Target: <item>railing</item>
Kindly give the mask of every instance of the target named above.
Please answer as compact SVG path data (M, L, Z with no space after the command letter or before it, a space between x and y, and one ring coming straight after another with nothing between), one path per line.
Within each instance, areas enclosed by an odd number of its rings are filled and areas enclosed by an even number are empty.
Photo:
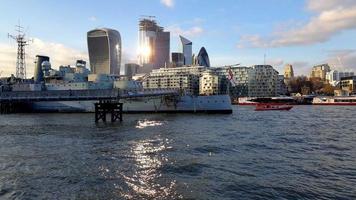
M115 100L126 98L135 98L153 96L178 95L178 91L173 89L146 89L142 91L134 91L114 89L99 89L97 90L63 90L41 91L18 91L4 92L0 92L0 102L19 101L23 102L26 101L60 101L83 100Z

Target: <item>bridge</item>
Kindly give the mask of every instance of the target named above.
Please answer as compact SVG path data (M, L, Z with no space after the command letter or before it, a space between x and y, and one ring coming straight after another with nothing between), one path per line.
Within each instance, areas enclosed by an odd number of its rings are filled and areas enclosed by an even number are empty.
M100 120L106 121L106 114L111 114L111 122L118 120L122 121L122 103L119 102L120 99L125 99L164 96L178 96L180 91L173 89L147 89L140 91L132 91L117 89L104 89L96 90L92 90L62 90L40 91L14 91L0 92L0 113L3 114L18 112L22 112L27 108L22 108L32 102L49 101L98 101L95 104L95 121L97 122Z

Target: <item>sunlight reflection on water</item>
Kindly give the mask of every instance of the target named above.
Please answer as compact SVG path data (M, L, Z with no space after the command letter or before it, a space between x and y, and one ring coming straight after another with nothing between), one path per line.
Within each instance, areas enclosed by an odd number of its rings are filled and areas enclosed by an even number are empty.
M175 189L176 185L176 180L171 180L168 182L162 181L162 175L159 169L166 163L168 163L168 158L164 152L172 148L169 144L168 139L157 138L152 140L145 140L139 141L133 144L131 150L131 155L135 162L135 167L132 174L120 174L124 179L126 184L132 191L135 196L129 194L129 193L122 195L129 199L133 199L137 198L137 195L144 198L167 197L173 197L177 198ZM158 123L155 122L149 122L150 125Z
M149 127L162 126L164 123L160 121L156 121L144 120L139 120L137 123L136 128L139 129L143 129L147 127Z

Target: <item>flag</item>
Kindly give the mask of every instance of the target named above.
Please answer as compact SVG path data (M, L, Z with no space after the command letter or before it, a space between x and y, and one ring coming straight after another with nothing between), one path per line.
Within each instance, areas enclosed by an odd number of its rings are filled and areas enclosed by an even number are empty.
M227 77L233 87L237 86L236 85L235 81L234 80L233 73L231 69L231 67L227 70L228 74Z

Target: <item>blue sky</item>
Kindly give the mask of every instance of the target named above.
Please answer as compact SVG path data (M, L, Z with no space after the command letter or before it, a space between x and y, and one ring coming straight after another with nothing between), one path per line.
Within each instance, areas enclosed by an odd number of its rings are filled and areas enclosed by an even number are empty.
M355 70L356 55L355 51L356 39L355 35L356 21L356 3L352 0L239 0L127 0L77 1L63 0L59 1L49 0L14 0L8 1L0 0L0 68L5 74L14 71L15 58L11 61L9 50L17 48L14 42L7 38L7 33L14 33L14 26L20 21L30 38L35 38L34 43L28 47L29 55L28 70L31 74L32 58L35 54L49 54L54 64L73 64L76 57L87 57L86 32L91 29L101 27L107 27L117 29L121 34L125 60L132 61L136 58L138 19L143 15L154 15L161 26L171 31L171 51L179 51L177 34L181 34L193 41L193 52L199 51L200 47L205 46L209 54L212 64L216 66L240 63L244 65L263 64L263 58L266 53L266 63L275 66L281 73L284 64L289 63L294 64L297 74L307 74L311 65L329 61L336 68L350 69Z

